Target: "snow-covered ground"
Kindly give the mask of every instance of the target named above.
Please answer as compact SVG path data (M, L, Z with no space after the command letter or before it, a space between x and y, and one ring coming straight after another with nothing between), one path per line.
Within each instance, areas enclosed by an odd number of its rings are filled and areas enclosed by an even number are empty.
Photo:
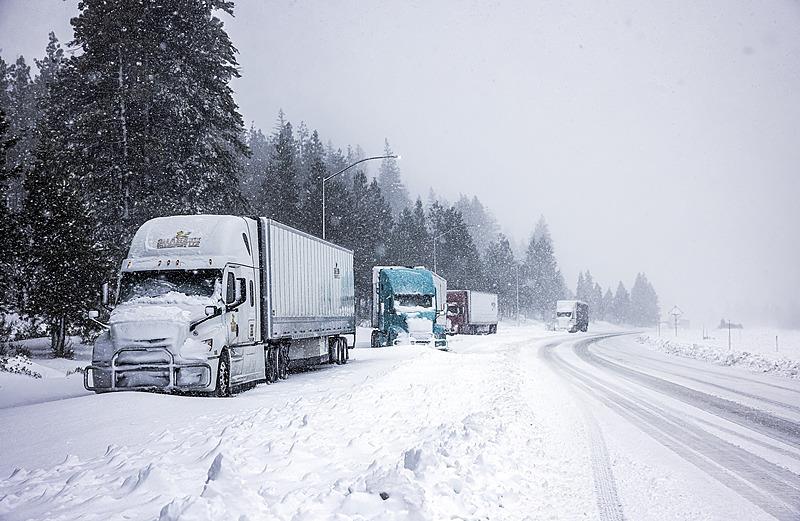
M730 335L730 350L728 329L696 330L679 329L677 337L672 330L661 329L660 335L655 331L649 331L639 336L638 341L647 347L675 355L703 360L720 365L742 367L752 371L770 373L793 378L800 378L800 331L763 328L732 329Z
M758 383L740 383L749 392L738 394L725 368L691 360L693 365L676 369L669 355L644 350L630 337L603 338L598 332L570 335L530 324L519 327L502 323L497 336L450 336L450 352L410 346L353 349L347 366L324 366L270 386L264 384L230 399L186 397L143 393L90 395L0 409L0 519L139 519L150 520L487 519L765 519L798 513L789 506L765 511L763 500L723 483L724 478L704 471L662 437L678 442L679 430L631 421L634 416L679 411L699 430L705 420L714 432L767 460L778 454L785 459L783 471L774 470L765 462L735 479L757 479L757 468L770 468L769 486L782 471L787 488L799 491L800 450L736 423L736 408L691 419L679 392L659 406L645 405L661 395L649 387L636 387L624 371L648 371L651 379L671 377L682 385L699 385L702 396L724 395L724 403L745 403L796 422L800 414L784 397L800 390L792 379L781 387L762 374ZM685 446L700 452L700 431L691 430ZM725 445L710 460L727 470ZM641 401L641 409L619 410L623 403ZM775 485L779 499L792 496ZM698 379L708 367L718 372Z
M0 370L0 409L10 407L68 398L90 394L83 388L83 375L80 370L91 363L91 347L80 343L78 336L71 339L75 356L71 359L55 358L50 354L49 338L44 338L15 342L14 344L29 350L32 356L17 356L9 359L8 368L22 373Z

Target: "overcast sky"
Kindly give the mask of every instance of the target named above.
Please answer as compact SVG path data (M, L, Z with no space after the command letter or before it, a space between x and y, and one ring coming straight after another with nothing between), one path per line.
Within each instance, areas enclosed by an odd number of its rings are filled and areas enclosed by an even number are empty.
M695 323L711 324L725 314L736 321L766 321L768 313L797 317L800 304L800 5L797 1L575 2L403 1L236 1L236 17L225 24L239 51L242 77L233 84L245 120L269 131L280 107L294 123L302 120L338 145L360 144L367 154L381 153L384 136L403 157L400 167L410 190L426 198L429 187L452 202L460 193L475 194L494 212L506 233L526 241L541 213L548 219L561 268L573 289L578 271L588 268L605 288L622 279L629 289L637 270L646 272L659 294L665 311L677 303ZM72 37L68 18L76 13L76 0L0 0L0 51L7 62L22 52L27 58L41 55L51 28L65 41Z

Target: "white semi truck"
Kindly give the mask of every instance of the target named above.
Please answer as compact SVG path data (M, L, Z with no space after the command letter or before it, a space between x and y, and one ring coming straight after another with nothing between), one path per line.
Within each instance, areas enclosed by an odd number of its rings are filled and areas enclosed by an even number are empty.
M127 258L122 263L115 308L111 312L105 332L95 341L91 365L85 373L84 387L92 391L140 390L183 391L224 396L262 381L273 382L287 377L290 368L323 363L346 363L349 354L345 335L355 335L353 252L269 219L218 215L191 215L155 218L145 223L134 236ZM96 321L99 314L93 310L89 317Z
M579 300L559 300L556 304L556 325L557 329L566 330L571 333L581 331L585 332L588 331L589 317L589 307L587 303Z

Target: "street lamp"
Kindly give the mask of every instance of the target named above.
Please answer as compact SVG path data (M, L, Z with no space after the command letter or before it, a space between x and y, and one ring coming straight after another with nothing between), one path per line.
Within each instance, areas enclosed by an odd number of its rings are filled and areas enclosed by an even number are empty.
M401 155L386 155L382 156L375 156L362 159L351 164L328 176L323 177L322 184L322 239L326 240L326 218L325 183L329 180L343 173L361 163L368 161L382 159L401 159Z

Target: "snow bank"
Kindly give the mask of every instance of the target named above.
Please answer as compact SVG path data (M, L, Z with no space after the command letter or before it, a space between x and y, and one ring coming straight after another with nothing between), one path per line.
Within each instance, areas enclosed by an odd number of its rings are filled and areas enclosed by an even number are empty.
M775 374L781 376L793 378L800 378L800 361L787 358L774 354L734 350L729 351L713 345L654 337L649 335L641 335L636 338L637 342L653 349L679 356L703 360L719 365L728 366L739 366L755 372Z

